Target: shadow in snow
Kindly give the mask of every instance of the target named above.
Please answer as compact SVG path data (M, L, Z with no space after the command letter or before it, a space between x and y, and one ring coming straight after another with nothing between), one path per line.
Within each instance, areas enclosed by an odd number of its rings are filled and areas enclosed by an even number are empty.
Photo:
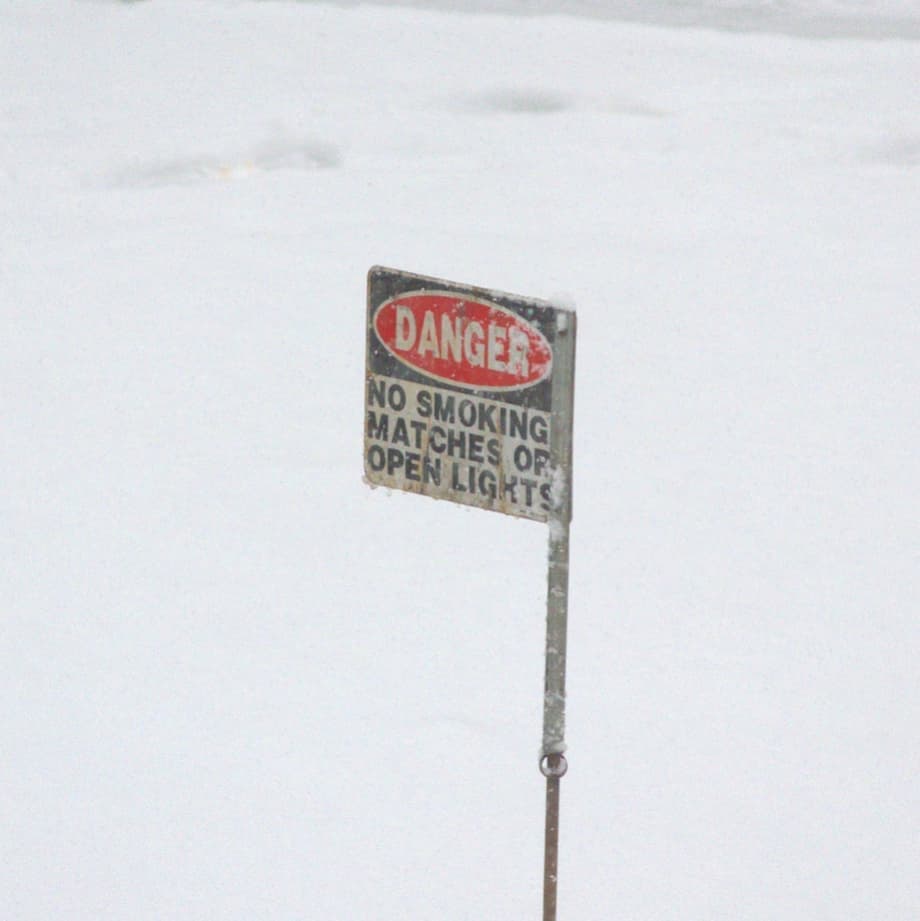
M478 93L454 97L449 106L456 111L490 115L547 115L573 108L574 102L569 97L551 90L525 89L493 89Z
M343 160L341 151L333 145L318 141L268 142L238 154L220 157L208 155L134 165L117 171L110 177L113 185L125 187L152 187L195 184L212 181L226 181L246 179L263 173L285 170L307 171L339 167Z
M894 138L874 149L868 159L872 162L879 163L898 168L920 166L920 136Z
M470 112L512 114L547 114L561 112L573 107L572 99L562 94L545 90L508 88L491 90L461 98L457 102L457 107Z
M549 115L583 108L612 115L664 118L670 113L640 101L617 98L594 100L581 100L557 91L531 88L496 88L476 93L459 96L450 101L449 107L457 112L482 115Z
M845 38L915 40L920 39L920 4L913 0L767 0L372 0L376 5L448 10L456 12L530 16L562 15L676 28L701 28L726 32L779 34L819 39ZM368 0L332 0L339 6L351 7L364 5ZM300 0L304 2L330 2L326 0Z

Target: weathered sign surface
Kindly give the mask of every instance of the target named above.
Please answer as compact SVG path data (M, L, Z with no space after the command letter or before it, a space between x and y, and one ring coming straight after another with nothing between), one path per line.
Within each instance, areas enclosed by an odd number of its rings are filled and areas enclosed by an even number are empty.
M558 448L560 418L570 427L575 314L544 302L374 266L368 276L365 432L365 475L369 483L542 521L550 520L561 503L558 463L553 464L554 413ZM561 337L565 338L568 361L557 360ZM553 401L566 403L567 409L561 417ZM570 430L563 439L570 453Z

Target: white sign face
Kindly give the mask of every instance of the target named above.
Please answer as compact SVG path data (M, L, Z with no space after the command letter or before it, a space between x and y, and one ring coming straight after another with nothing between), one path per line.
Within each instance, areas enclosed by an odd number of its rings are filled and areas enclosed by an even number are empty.
M552 457L553 425L570 425L575 314L537 301L382 268L369 271L365 422L365 477L370 484L399 489L541 521L549 520L560 501ZM567 348L567 381L554 374L554 355L558 348ZM554 412L554 400L567 403L566 413Z

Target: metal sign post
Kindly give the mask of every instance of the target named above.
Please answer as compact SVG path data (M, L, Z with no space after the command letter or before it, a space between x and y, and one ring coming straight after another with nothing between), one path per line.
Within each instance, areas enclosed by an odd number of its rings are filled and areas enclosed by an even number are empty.
M540 768L547 780L544 873L544 921L556 921L560 781L565 772L565 685L570 521L572 514L572 441L576 313L538 300L375 266L368 275L364 458L365 478L370 485L399 489L549 524L547 623L543 734Z
M572 512L572 441L574 398L575 320L573 313L557 325L552 393L551 458L553 485L549 532L546 651L545 666L543 742L540 766L547 782L545 832L543 921L556 921L560 782L567 769L565 755L565 694L569 561L569 531Z

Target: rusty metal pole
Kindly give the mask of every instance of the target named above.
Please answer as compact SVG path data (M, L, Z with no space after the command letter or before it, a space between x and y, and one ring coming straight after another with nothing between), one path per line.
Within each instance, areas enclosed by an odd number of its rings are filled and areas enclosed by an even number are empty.
M565 735L565 688L569 566L569 532L572 513L572 441L574 394L575 314L561 310L557 315L557 326L553 352L552 413L550 460L553 472L552 497L549 527L546 658L544 692L543 739L540 768L546 779L546 800L543 921L556 921L558 865L560 782L567 769Z

